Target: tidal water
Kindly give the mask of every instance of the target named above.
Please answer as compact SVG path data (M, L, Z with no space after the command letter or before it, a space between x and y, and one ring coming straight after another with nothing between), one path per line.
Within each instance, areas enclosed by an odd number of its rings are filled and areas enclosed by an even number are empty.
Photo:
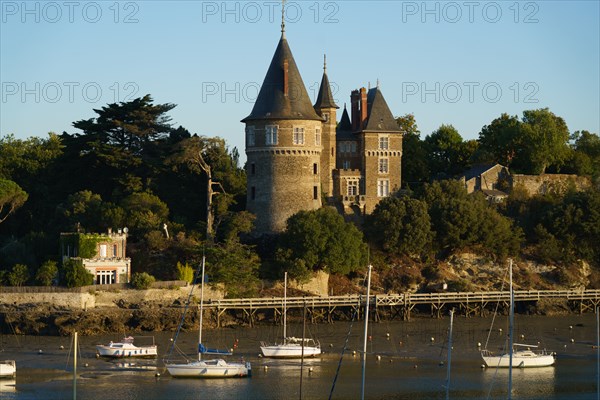
M362 373L360 355L362 347L363 323L338 322L334 324L307 325L309 334L319 340L325 353L320 358L305 360L301 375L300 360L273 360L259 357L260 341L274 341L281 332L281 327L231 328L204 331L207 346L229 348L237 341L237 347L230 361L242 359L252 362L252 377L226 380L172 379L163 368L162 358L169 350L173 333L155 333L154 338L159 347L159 358L155 360L108 360L95 358L95 344L121 340L123 333L107 336L80 337L76 394L77 399L111 400L192 399L329 399L335 379L332 399L360 399ZM365 399L446 399L446 388L449 317L441 319L415 318L409 322L382 322L369 324L366 371ZM512 398L517 399L557 399L572 400L597 398L597 377L596 320L593 314L557 317L515 316L515 341L539 345L557 353L556 365L549 368L514 370ZM2 337L0 359L15 359L17 363L17 380L0 380L0 399L73 399L73 359L71 337L18 336L6 334ZM488 349L496 351L504 345L507 331L506 318L498 316L491 330L491 318L469 318L455 316L452 342L450 386L450 399L507 399L508 370L482 369L478 343L484 346L490 332ZM177 343L184 352L193 354L197 340L197 332L181 333ZM301 324L288 325L288 334L301 336ZM341 356L347 338L348 350Z

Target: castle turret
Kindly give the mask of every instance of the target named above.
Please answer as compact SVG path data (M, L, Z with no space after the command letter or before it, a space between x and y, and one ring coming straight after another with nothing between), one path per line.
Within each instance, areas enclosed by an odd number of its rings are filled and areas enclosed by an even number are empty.
M318 139L321 143L323 150L321 154L321 185L324 193L329 199L333 194L333 171L336 167L336 122L337 120L336 111L339 107L335 103L331 90L326 68L326 57L324 60L323 75L317 99L313 109L323 118L322 130Z
M256 215L255 233L259 234L283 231L288 218L299 211L318 209L321 205L321 156L322 144L317 142L318 133L322 134L322 118L313 107L287 41L282 23L282 34L251 114L241 121L246 124L247 184L247 210Z

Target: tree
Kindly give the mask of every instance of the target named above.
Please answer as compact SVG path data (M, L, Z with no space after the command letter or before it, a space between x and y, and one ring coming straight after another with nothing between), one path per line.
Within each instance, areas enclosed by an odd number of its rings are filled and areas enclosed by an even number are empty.
M19 287L25 284L30 277L28 267L23 264L16 264L8 274L8 281L11 286L17 286Z
M376 242L383 249L395 255L413 255L424 254L429 250L433 236L430 225L430 220L427 210L427 204L423 201L405 196L399 198L388 197L379 202L366 223L366 229L368 236Z
M145 193L134 193L129 196L122 202L122 206L127 216L127 223L133 228L142 231L149 231L160 227L168 220L169 210L165 203L159 198L153 194L144 192Z
M28 195L19 185L12 181L3 179L0 179L0 224L4 221L27 201Z
M407 114L395 119L403 133L403 152L401 174L402 172L402 182L406 184L429 181L429 174L426 150L423 142L420 138L420 132L418 128L413 114Z
M64 278L66 286L70 288L76 287L87 286L92 285L94 281L94 276L86 270L81 263L76 260L70 259L65 262L63 266L64 270Z
M302 211L290 217L287 222L286 229L282 234L279 250L281 256L280 261L293 262L296 266L300 262L304 269L309 272L316 270L324 270L330 273L345 274L355 271L366 265L367 247L363 240L363 235L353 224L345 222L342 216L338 214L336 210L331 208L322 208L314 211Z
M464 142L457 130L451 125L441 125L438 129L426 137L424 141L430 173L432 177L451 177L463 171L468 168L471 157L476 149L476 144L469 142Z
M513 116L503 113L500 117L493 120L490 124L483 127L479 134L479 150L483 155L480 156L481 161L499 163L505 166L510 167L520 148L522 147L521 124L517 116Z
M188 263L182 264L179 262L177 262L177 279L180 280L185 281L189 283L192 283L194 279L194 270Z
M214 282L224 283L226 291L226 296L231 298L248 297L256 296L259 288L258 272L260 265L260 260L253 247L241 243L236 239L232 239L206 248L206 254L207 265L206 270L210 279Z
M132 275L131 280L131 284L135 289L142 290L146 290L150 288L155 281L155 278L151 275L145 272L137 272Z
M523 139L527 146L523 148L523 154L524 162L528 163L530 172L536 174L540 174L545 172L549 165L553 165L559 167L564 164L570 154L568 145L569 137L568 127L563 119L550 112L548 108L534 110L528 110L523 112L523 120L522 131Z
M56 261L48 260L41 265L36 274L35 279L37 283L43 286L51 286L58 273L58 269Z

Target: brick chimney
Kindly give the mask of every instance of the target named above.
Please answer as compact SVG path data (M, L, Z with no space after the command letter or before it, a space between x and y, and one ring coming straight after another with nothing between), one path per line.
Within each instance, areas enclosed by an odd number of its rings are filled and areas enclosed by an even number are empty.
M365 121L366 121L367 117L367 94L366 90L363 86L360 90L360 123L359 121L360 126L359 129L363 129Z
M354 131L358 131L359 129L360 124L359 119L359 107L360 95L358 90L355 90L351 92L351 116L352 130Z

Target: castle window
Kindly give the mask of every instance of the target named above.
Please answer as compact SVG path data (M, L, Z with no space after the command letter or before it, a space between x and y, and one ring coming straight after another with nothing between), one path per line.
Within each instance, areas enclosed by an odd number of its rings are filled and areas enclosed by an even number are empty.
M116 244L114 244L113 247L113 256L116 257L117 257L117 251L118 249Z
M325 122L329 122L330 116L330 114L328 113L323 113L323 117L325 121Z
M321 144L321 130L320 128L316 128L315 135L315 145L320 146Z
M255 144L255 130L254 126L247 126L246 129L247 142L247 146L254 146Z
M100 258L106 258L107 256L107 245L105 244L101 244L99 247L99 252Z
M303 145L304 143L304 128L300 127L294 127L293 130L293 144L298 145Z
M343 165L343 169L350 169L350 161L348 160L344 160L342 164Z
M255 200L256 194L256 190L254 186L252 187L251 188L251 200Z
M265 126L265 144L268 145L277 145L278 143L278 126L276 125L269 125Z
M319 187L315 186L313 188L313 199L316 200L318 199L318 188Z
M389 180L380 179L379 181L378 179L377 192L377 196L380 197L385 197L389 196Z
M350 150L352 153L356 153L357 147L356 142L351 142L350 145Z
M318 165L319 164L315 163L313 165L313 172L315 175L318 174Z
M256 167L255 163L251 163L251 173L253 176L256 172Z
M388 150L389 148L389 137L387 136L380 136L379 139L379 150Z
M388 163L388 159L386 158L380 158L379 161L379 173L383 174L387 174L389 172Z
M350 196L354 196L358 195L358 192L359 184L358 180L349 180L347 183L347 195Z

